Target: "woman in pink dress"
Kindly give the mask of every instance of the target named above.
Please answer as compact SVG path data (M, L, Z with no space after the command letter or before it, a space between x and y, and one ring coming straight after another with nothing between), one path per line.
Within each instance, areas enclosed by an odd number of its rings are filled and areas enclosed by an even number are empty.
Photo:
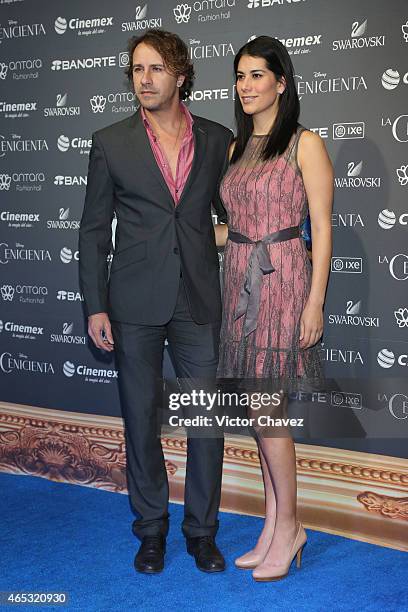
M333 170L324 145L320 137L298 125L299 105L292 62L284 46L275 38L261 36L242 46L235 59L236 91L235 110L237 137L230 150L230 165L222 183L221 192L228 215L228 226L217 226L217 244L225 244L223 312L218 376L222 378L260 378L277 382L279 389L292 390L298 382L322 377L319 343L323 329L323 306L328 279L331 250L331 214L333 190ZM235 561L237 568L253 568L253 578L258 581L277 580L287 575L292 561L296 555L299 565L307 534L296 518L296 466L294 444L290 435L274 435L255 427L265 489L265 523L255 547ZM313 247L313 269L300 233L300 225L310 213Z

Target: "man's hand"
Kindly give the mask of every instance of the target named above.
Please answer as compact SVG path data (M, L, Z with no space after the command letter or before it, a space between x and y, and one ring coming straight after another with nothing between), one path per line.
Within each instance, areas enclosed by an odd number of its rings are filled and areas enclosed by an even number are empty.
M114 343L111 329L111 325L107 313L100 313L94 314L88 317L88 333L97 348L110 352L114 350Z

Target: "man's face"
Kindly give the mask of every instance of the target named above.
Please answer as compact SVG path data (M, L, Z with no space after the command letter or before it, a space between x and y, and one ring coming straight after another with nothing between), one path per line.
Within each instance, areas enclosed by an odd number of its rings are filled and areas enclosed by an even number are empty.
M149 111L154 111L163 110L170 107L174 100L179 98L177 83L177 78L169 73L165 67L163 59L157 51L152 47L144 43L140 43L133 52L133 83L135 92L142 106Z

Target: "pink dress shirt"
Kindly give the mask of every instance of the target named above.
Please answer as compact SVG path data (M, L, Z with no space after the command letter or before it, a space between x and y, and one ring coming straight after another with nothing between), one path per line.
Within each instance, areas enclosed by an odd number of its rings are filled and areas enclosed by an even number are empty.
M192 128L193 122L192 115L184 104L180 102L180 109L184 114L186 121L186 129L181 144L176 167L176 175L174 178L165 153L160 146L159 140L157 139L142 107L141 108L141 114L153 153L157 163L161 171L176 206L179 202L182 193L191 170L194 153L194 140Z

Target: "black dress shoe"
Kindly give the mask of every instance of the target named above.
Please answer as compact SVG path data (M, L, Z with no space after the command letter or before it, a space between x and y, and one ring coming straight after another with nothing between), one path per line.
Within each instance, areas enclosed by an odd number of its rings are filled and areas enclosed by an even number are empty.
M145 536L142 538L141 545L137 554L136 555L134 563L135 569L140 572L149 574L158 573L162 571L164 567L164 557L166 545L164 536L160 535L153 535L151 536Z
M187 538L187 551L190 555L194 556L197 568L205 572L211 573L216 572L220 572L225 570L225 561L221 553L217 547L213 536L201 536L199 537Z

